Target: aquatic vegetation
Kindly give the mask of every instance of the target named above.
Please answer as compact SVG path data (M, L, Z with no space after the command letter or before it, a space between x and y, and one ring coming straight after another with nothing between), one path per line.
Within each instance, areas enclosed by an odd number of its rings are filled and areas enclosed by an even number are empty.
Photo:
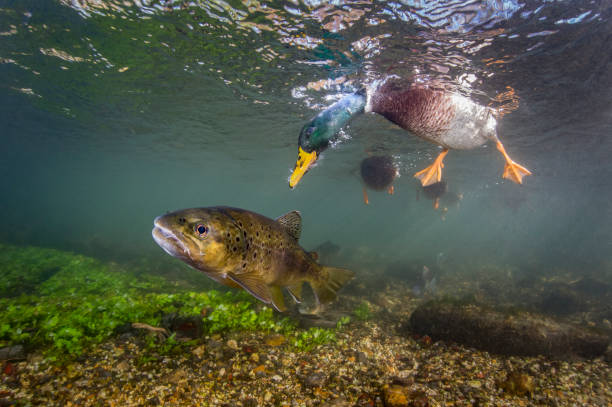
M315 327L313 327L305 331L299 332L288 342L297 350L300 351L309 351L319 346L336 340L336 335L333 330Z
M369 306L367 302L363 301L357 306L353 312L353 314L357 319L362 321L366 321L372 317L372 314Z
M0 264L2 264L0 271L0 297L15 296L25 292L30 292L34 290L36 286L45 281L62 269L71 267L72 263L82 260L81 258L70 254L51 249L44 249L31 247L27 247L16 250L9 246L0 244Z
M270 307L258 307L249 295L241 291L220 292L215 290L203 292L176 291L175 287L163 278L152 276L135 276L116 266L108 265L87 257L47 249L3 247L4 259L18 259L17 264L5 263L11 274L3 277L3 281L16 276L12 271L20 268L25 275L30 264L36 270L43 270L47 264L58 264L59 270L29 294L8 298L0 298L0 306L4 311L0 316L0 347L21 343L28 349L42 349L50 360L61 360L82 354L90 346L103 341L135 321L159 327L165 315L176 315L182 317L202 317L203 332L212 334L232 331L249 330L281 333L292 336L296 349L309 349L334 338L331 330L316 330L298 331L295 323L288 318L279 318ZM151 336L147 345L161 354L179 353L189 342L179 343L172 333L165 341L157 341ZM30 263L23 264L27 254L32 254ZM4 286L9 287L14 282L8 281Z

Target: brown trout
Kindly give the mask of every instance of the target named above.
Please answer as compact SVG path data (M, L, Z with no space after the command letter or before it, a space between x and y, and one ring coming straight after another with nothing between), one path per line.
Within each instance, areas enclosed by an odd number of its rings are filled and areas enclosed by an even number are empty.
M318 305L334 301L338 289L355 276L351 270L322 266L317 263L315 254L307 252L297 244L301 233L301 217L299 212L292 211L274 220L250 211L227 207L210 207L180 210L154 218L153 240L169 254L181 260L218 282L231 287L241 287L258 299L267 304L271 304L279 311L286 311L282 288L286 288L297 303L301 302L303 281L311 285Z

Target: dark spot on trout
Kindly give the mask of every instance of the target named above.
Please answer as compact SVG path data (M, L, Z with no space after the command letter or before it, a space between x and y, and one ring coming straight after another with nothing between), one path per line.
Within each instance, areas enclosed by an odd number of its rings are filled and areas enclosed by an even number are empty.
M237 247L233 247L233 251L236 252L237 251Z
M236 237L236 242L240 242L240 238L238 237Z
M247 236L247 232L245 231L243 231L243 234L246 239Z
M248 242L246 245L246 250L250 250L249 249L250 246Z
M257 256L257 252L256 251L253 255L253 259L256 259Z
M242 268L246 268L246 263L243 263Z
M257 238L259 236L259 232L257 230L256 234Z
M178 219L179 224L184 224L186 221L186 219L182 217Z

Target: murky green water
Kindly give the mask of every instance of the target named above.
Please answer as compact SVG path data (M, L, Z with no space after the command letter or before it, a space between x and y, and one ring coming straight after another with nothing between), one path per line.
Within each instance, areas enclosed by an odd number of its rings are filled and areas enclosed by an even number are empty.
M302 246L310 251L328 240L340 248L326 257L330 263L386 279L412 275L424 265L435 268L440 283L465 271L465 279L478 278L466 271L490 264L524 277L590 276L609 283L612 276L611 133L611 4L606 2L481 1L462 5L455 2L383 2L135 1L0 1L0 135L0 239L3 243L56 248L123 263L137 259L169 260L151 238L152 218L165 212L188 207L227 205L252 210L273 218L295 208L303 214ZM512 157L534 172L521 187L501 178L503 160L491 143L471 151L452 151L446 160L444 177L452 194L463 196L459 202L443 202L437 211L422 193L412 174L430 163L439 150L374 115L361 115L344 130L344 139L329 149L294 191L287 184L296 157L298 133L305 122L340 96L390 74L438 84L466 95L482 104L513 109L500 120L499 133ZM364 205L358 164L371 152L392 154L401 168L394 195L370 191L370 205Z

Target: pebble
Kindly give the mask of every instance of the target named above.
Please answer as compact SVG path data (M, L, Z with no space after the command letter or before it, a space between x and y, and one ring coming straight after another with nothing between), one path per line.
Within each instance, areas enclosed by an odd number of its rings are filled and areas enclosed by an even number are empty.
M325 382L326 377L324 373L319 372L316 372L309 375L305 378L304 383L307 387L322 387Z
M167 376L166 379L169 383L176 384L180 383L179 382L187 377L187 373L182 369L177 369Z
M265 343L270 346L276 347L282 345L285 341L286 340L285 336L278 334L274 334L276 335L270 335L265 338Z
M239 350L239 348L236 340L232 339L231 339L226 342L228 343L226 343L229 348L233 350Z
M192 350L192 354L201 359L204 354L206 349L206 346L205 345L201 345Z
M272 394L270 391L266 391L264 395L264 400L265 402L269 402L272 398L273 395Z

